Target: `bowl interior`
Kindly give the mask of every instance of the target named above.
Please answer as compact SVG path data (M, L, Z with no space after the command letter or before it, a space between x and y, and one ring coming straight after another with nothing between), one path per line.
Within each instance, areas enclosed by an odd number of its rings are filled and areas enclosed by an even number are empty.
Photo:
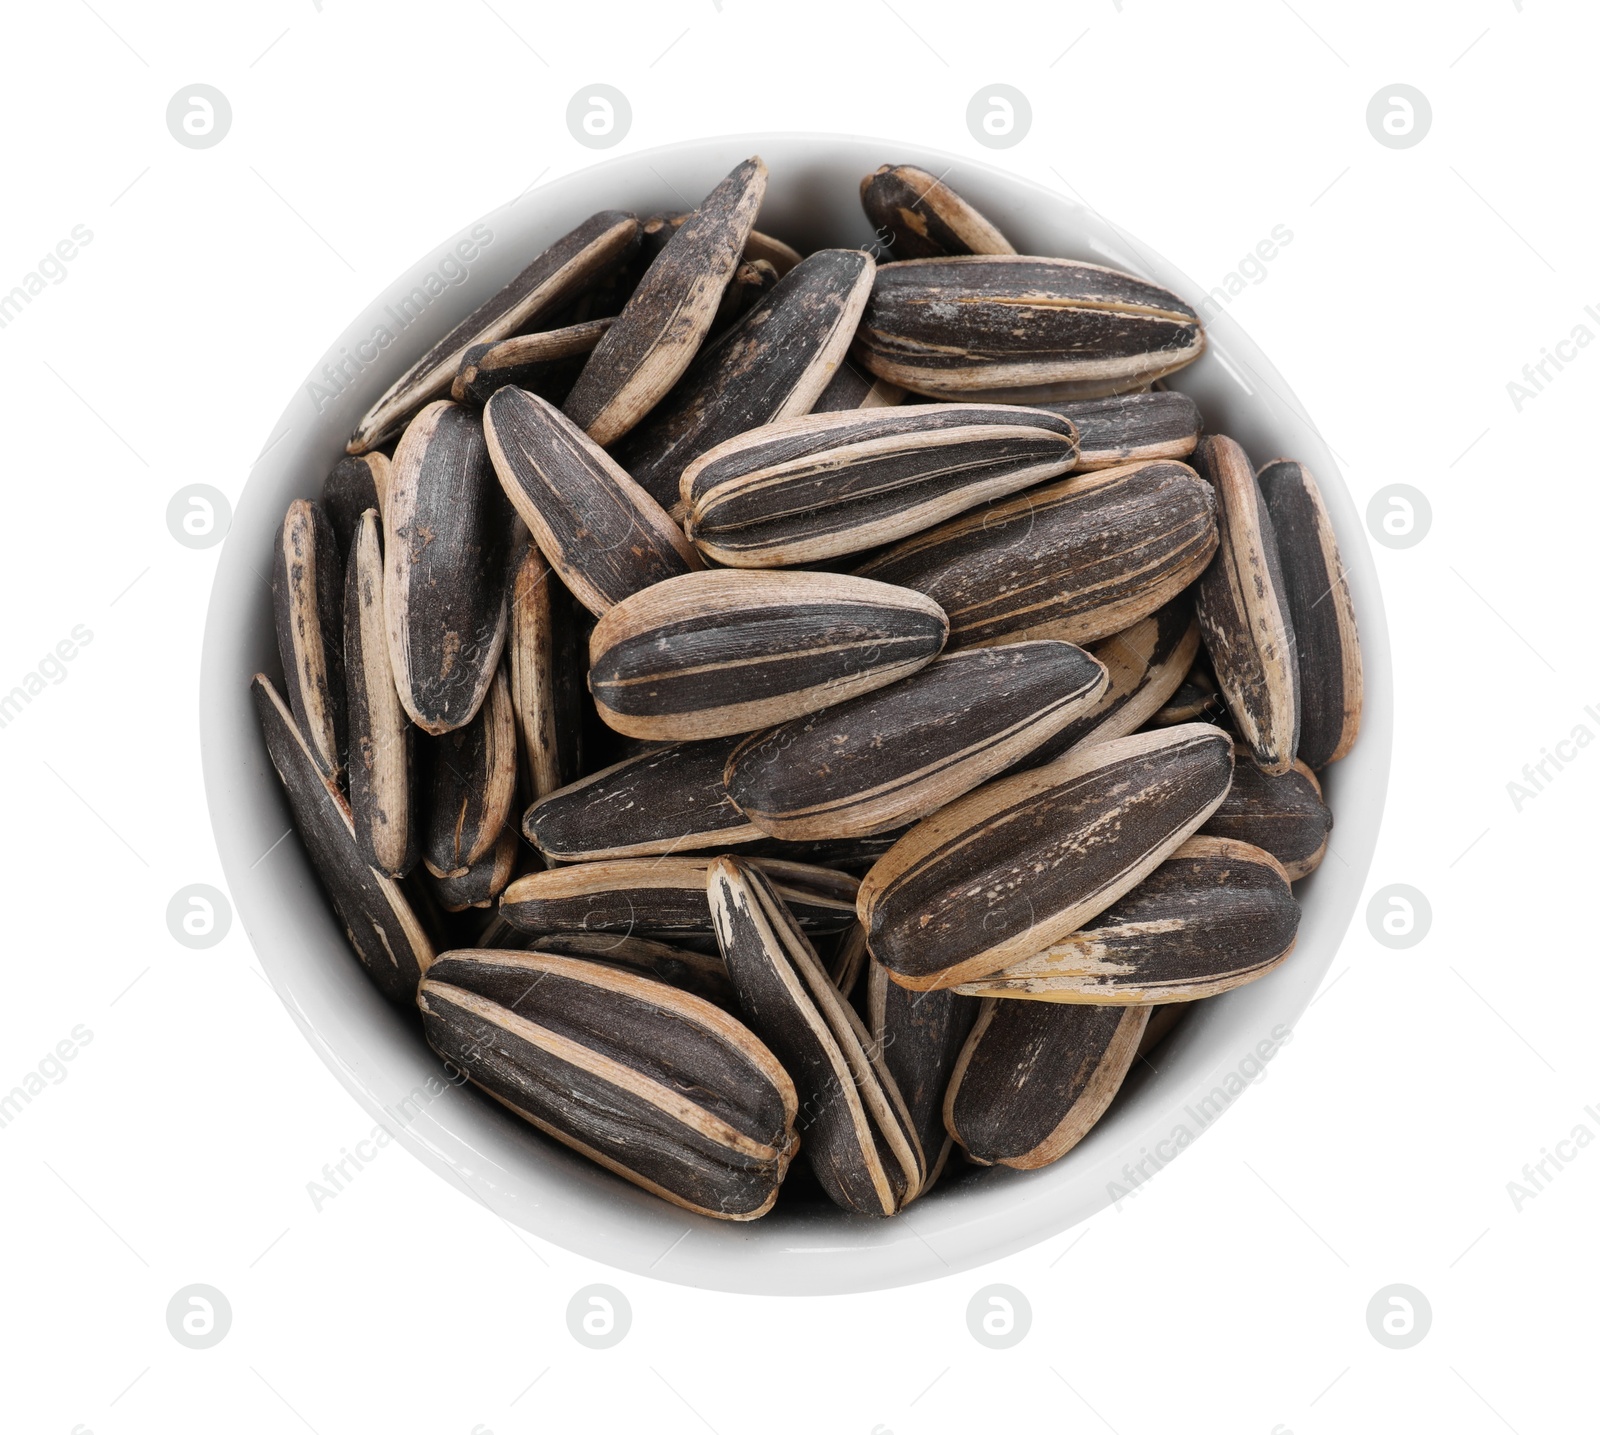
M1278 373L1226 313L1212 319L1208 354L1172 381L1199 401L1209 430L1231 433L1257 464L1280 455L1301 459L1318 477L1333 517L1361 625L1366 681L1364 728L1354 752L1324 776L1336 821L1331 858L1296 890L1305 908L1297 951L1272 976L1196 1006L1161 1050L1158 1071L1141 1064L1105 1117L1065 1159L1038 1172L969 1168L888 1222L847 1216L819 1200L784 1201L770 1217L747 1225L696 1218L637 1190L537 1134L471 1090L454 1087L416 1029L389 1007L359 969L296 841L282 841L289 813L263 747L247 688L252 673L278 671L269 589L263 577L276 526L291 499L316 496L357 419L409 361L585 215L605 207L647 212L688 208L742 157L760 152L772 175L759 227L802 248L870 245L874 236L858 205L858 180L885 161L917 163L947 177L1025 252L1081 258L1142 274L1198 303L1198 286L1085 207L979 163L901 143L839 136L763 135L694 142L612 160L520 197L435 247L352 322L292 398L248 476L218 565L203 647L200 717L205 786L230 894L270 980L312 1046L361 1105L454 1187L540 1237L619 1268L690 1285L763 1294L841 1292L881 1288L947 1275L1043 1241L1116 1199L1142 1149L1175 1154L1245 1090L1308 1003L1327 970L1360 896L1379 828L1390 758L1392 709L1388 639L1376 576L1358 514L1327 447ZM426 308L399 302L419 288L431 298ZM466 240L475 257L463 265L456 243Z

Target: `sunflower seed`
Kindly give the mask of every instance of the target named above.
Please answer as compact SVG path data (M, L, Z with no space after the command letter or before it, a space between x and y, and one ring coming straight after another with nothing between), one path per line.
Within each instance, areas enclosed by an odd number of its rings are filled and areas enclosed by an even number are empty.
M1203 834L1184 843L1144 881L1087 926L1039 952L957 990L974 996L1013 997L1055 1002L1125 1005L1183 1002L1215 995L1259 978L1279 965L1293 949L1300 913L1284 869L1269 853L1248 843Z
M491 343L536 326L625 262L639 242L639 224L633 215L617 211L600 211L551 245L507 284L442 337L394 383L360 421L347 447L355 455L377 446L427 403L449 391L465 351L474 344Z
M832 984L818 957L774 887L757 868L733 858L716 858L709 871L709 895L719 943L744 1016L794 1079L799 1103L797 1125L811 1169L831 1199L844 1209L863 1215L891 1216L917 1195L927 1171L909 1114L882 1057L859 1018Z
M429 787L421 839L424 864L435 877L462 877L489 855L510 822L516 782L517 743L509 687L503 669L495 673L489 694L472 723L426 742L423 761Z
M944 1096L955 1064L983 1004L978 1000L949 991L912 992L890 980L884 967L870 962L867 972L867 1025L906 1104L929 1168L923 1191L932 1186L946 1165L952 1142L943 1122Z
M528 945L529 950L569 955L634 971L689 992L731 1011L737 1000L722 958L643 938L603 933L560 933L538 937Z
M873 260L860 250L821 250L805 259L731 329L697 355L670 394L616 448L617 461L666 509L679 502L679 476L690 462L724 440L773 421L807 413L844 358L872 285Z
M1080 472L1135 462L1187 458L1196 447L1203 424L1197 404L1188 395L1172 390L1089 399L1047 402L1038 406L1072 420L1079 432L1079 455L1076 469Z
M764 262L772 266L780 279L801 262L802 255L788 244L765 233L752 229L748 234L741 257L741 263ZM642 223L641 230L644 252L652 262L670 239L690 216L687 212L651 216Z
M1316 770L1347 755L1359 732L1363 694L1361 653L1353 604L1332 524L1315 479L1302 464L1280 459L1263 467L1257 479L1271 520L1285 583L1284 592L1296 646L1300 701L1299 757Z
M1215 489L1221 540L1216 556L1196 587L1196 609L1208 655L1229 709L1259 766L1275 775L1287 772L1296 754L1299 737L1300 683L1293 626L1271 518L1242 447L1230 438L1210 435L1196 448L1196 467Z
M291 503L276 537L271 586L278 647L292 712L322 767L336 783L342 780L347 753L347 723L342 620L343 584L342 563L333 529L320 505L301 498Z
M887 237L896 258L902 260L967 254L1015 254L1015 249L993 224L937 177L911 165L883 166L860 182L861 202L867 217L881 239Z
M398 884L366 863L360 852L349 807L339 789L318 764L311 747L280 695L265 676L257 673L252 682L252 692L270 758L283 783L294 823L317 877L329 897L350 944L373 981L389 999L409 1010L415 998L418 984L434 959L434 948Z
M646 273L617 320L597 346L565 402L564 412L599 445L610 445L637 424L680 378L704 339L742 251L765 192L768 171L755 156L736 167L673 234Z
M866 373L847 357L840 364L834 375L812 406L811 413L821 413L897 406L906 397L903 389Z
M713 338L726 331L773 289L780 280L776 267L766 260L751 261L747 259L740 262L728 284L707 337Z
M998 779L918 823L869 871L860 888L857 908L873 955L903 985L916 989L950 987L982 977L1057 941L1118 900L1199 828L1224 797L1232 772L1231 742L1219 730L1198 723L1081 747L1043 768Z
M533 394L511 386L494 393L484 411L484 427L494 468L504 491L547 559L576 598L594 613L601 614L630 595L701 566L699 557L675 523L627 473L558 409Z
M711 858L671 856L586 862L519 877L503 894L501 908L507 919L522 930L539 933L597 932L680 937L714 931L705 888ZM803 928L815 932L839 932L855 921L856 880L825 868L771 859L756 859L751 862L769 876Z
M1138 1048L1136 1059L1148 1061L1154 1051L1173 1031L1185 1015L1194 1010L1197 1004L1189 1002L1173 1002L1148 1008L1150 1015Z
M723 784L723 770L740 738L732 737L699 742L675 743L639 754L549 794L529 808L523 819L523 832L548 858L564 861L583 861L689 852L758 840L764 835L735 804Z
M706 1001L660 982L597 963L540 952L459 951L443 955L418 997L429 1043L489 1094L549 1135L636 1185L700 1215L735 1220L755 1219L771 1208L796 1145L793 1129L798 1104L793 1084L771 1053L740 1022Z
M1332 814L1323 801L1320 784L1308 765L1297 759L1288 772L1277 776L1266 774L1248 759L1248 749L1236 747L1234 782L1222 803L1201 829L1201 835L1232 839L1262 848L1281 864L1289 881L1297 881L1315 871L1326 853L1333 822Z
M855 573L925 593L950 615L952 648L1041 636L1088 644L1126 629L1177 596L1204 571L1218 545L1216 501L1210 487L1183 463L1163 461L1102 470L1035 489L908 539L859 566Z
M858 921L851 924L840 937L828 965L829 976L846 1000L850 999L860 979L866 970L869 959L865 930Z
M1225 720L1226 709L1208 665L1201 653L1181 682L1162 706L1150 719L1151 725L1164 726L1185 722Z
M510 587L507 647L512 705L519 745L521 787L530 802L571 782L582 769L583 697L579 687L581 666L568 593L553 577L538 548L529 543L514 567Z
M380 519L375 509L363 513L350 554L344 596L344 654L350 737L349 795L358 846L367 863L395 878L405 875L419 858L413 811L413 728L399 700L391 670L385 620Z
M981 404L924 404L880 411L856 410L794 418L744 432L705 452L682 472L681 487L686 533L710 559L731 566L766 568L811 563L897 541L939 522L1068 471L1076 458L1076 434L1070 421L1032 409Z
M1001 772L1095 703L1107 684L1105 669L1081 649L1065 643L1039 642L973 650L939 658L918 673L889 686L753 736L738 747L726 766L727 793L757 828L789 841L860 836L895 828L935 810Z
M819 573L722 570L671 579L625 600L600 618L590 639L590 689L604 722L629 736L667 741L721 736L770 726L885 685L928 664L942 648L947 630L944 614L932 600L906 590L851 576Z
M1134 1060L1151 1008L1074 1006L1020 1001L987 1001L960 1055L945 1097L945 1126L972 1161L1029 1170L1048 1165L1069 1152L1105 1113Z
M912 391L940 398L971 398L1028 403L1043 399L1090 398L1134 390L1197 359L1205 346L1199 318L1188 305L1161 287L1118 271L1073 260L992 254L902 261L879 266L873 292L856 339L860 360L874 373Z
M587 357L614 321L609 316L549 331L515 336L490 344L475 344L464 350L449 393L457 401L484 404L496 390L511 385L532 391L556 404L564 399Z
M482 858L459 874L440 877L430 873L436 898L445 910L452 913L474 908L491 908L512 879L519 858L520 844L515 828L508 826L502 830L499 838Z
M389 503L384 513L385 598L390 656L399 697L415 723L435 735L466 725L478 711L499 663L507 622L506 585L513 515L492 470L477 415L447 400L426 407L409 425L392 462Z
M346 456L331 471L324 483L322 501L337 540L338 553L347 561L363 512L375 508L381 513L386 502L389 479L389 458L380 451L356 457Z

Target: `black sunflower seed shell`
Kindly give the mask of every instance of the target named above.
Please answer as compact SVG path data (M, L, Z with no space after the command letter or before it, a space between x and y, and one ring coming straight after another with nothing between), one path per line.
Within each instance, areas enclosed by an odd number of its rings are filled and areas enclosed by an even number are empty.
M1285 871L1269 852L1241 841L1203 835L1188 840L1131 892L1084 927L1030 957L958 989L971 995L1021 998L1048 1002L1139 1005L1190 1001L1209 997L1260 978L1287 958L1294 945L1300 914Z
M788 841L863 836L900 827L944 805L1005 770L1096 703L1108 680L1101 665L1081 649L1066 643L1035 642L980 649L944 656L899 682L753 736L738 747L727 764L726 789L733 802L758 829Z
M670 517L624 470L565 415L542 398L516 387L497 390L484 409L483 423L494 470L506 496L569 591L592 612L600 615L632 594L701 567L699 556Z
M850 1000L867 968L870 959L867 947L865 930L857 920L839 936L828 965L829 976L846 1000Z
M891 245L896 260L971 254L1015 254L1015 249L991 222L938 177L912 165L885 165L861 181L861 204L880 241Z
M789 419L737 435L704 453L682 472L680 495L686 509L685 530L702 552L718 563L743 567L774 567L812 563L894 542L983 504L1002 499L1072 469L1076 456L1076 434L1070 421L1033 409L985 404L924 404L883 410L855 410Z
M538 324L574 301L583 292L623 264L639 243L639 225L633 214L602 210L556 241L499 290L440 339L397 380L363 417L347 447L354 455L377 446L428 403L449 391L465 351L474 344L492 343Z
M527 942L527 949L584 958L633 971L690 992L727 1010L733 1010L737 1001L722 958L650 939L605 933L578 933L544 935Z
M850 576L821 573L718 570L668 580L624 600L601 617L590 638L590 690L603 721L628 736L663 741L710 738L765 728L885 685L928 664L944 646L946 617L934 601L905 589Z
M581 686L582 664L570 596L554 576L537 547L528 542L512 570L509 599L509 626L506 644L512 705L519 746L519 789L526 804L575 780L582 768L585 699Z
M1298 759L1284 775L1268 775L1248 759L1246 748L1236 749L1234 781L1227 796L1201 829L1201 835L1228 838L1266 850L1283 868L1289 881L1297 881L1315 871L1326 853L1334 816L1323 800L1320 784L1310 767Z
M711 340L723 333L748 312L779 283L779 275L775 266L768 261L743 259L736 269L724 293L708 335Z
M1087 645L1126 629L1176 597L1202 574L1218 548L1217 505L1211 487L1181 462L1160 461L1108 469L1048 484L911 537L855 568L857 574L923 592L950 616L952 648L1046 636Z
M1207 660L1202 652L1169 698L1150 719L1152 725L1164 726L1182 722L1205 721L1231 721L1226 714L1226 705L1218 689Z
M865 1215L891 1216L917 1195L926 1174L922 1152L900 1093L858 1016L840 994L776 890L755 867L732 858L718 858L709 870L710 898L720 946L745 1019L793 1077L798 1099L797 1127L809 1165L831 1200L846 1210Z
M793 1084L771 1053L736 1018L691 994L615 967L552 954L471 950L444 954L418 997L429 1044L489 1094L559 1141L646 1190L700 1215L733 1220L752 1220L771 1208L795 1147L793 1131L797 1102Z
M434 948L399 885L367 864L358 847L349 807L338 788L320 767L288 707L266 676L257 674L252 682L252 692L269 756L283 784L293 820L317 876L343 926L351 946L370 977L387 998L409 1011L415 998L418 984L434 960Z
M765 192L767 172L759 157L739 164L669 238L606 335L595 348L564 404L564 412L599 445L610 445L636 425L677 382L704 340L741 254Z
M442 877L429 873L436 899L446 912L457 913L472 908L491 908L514 877L521 849L515 828L507 825L489 852L458 875Z
M1161 391L1042 403L1038 406L1072 420L1079 432L1078 472L1135 462L1187 458L1197 445L1203 424L1197 404L1188 395L1175 391Z
M457 401L484 404L495 391L508 385L526 389L558 404L564 399L590 353L613 322L612 318L599 318L553 330L510 337L491 344L474 344L464 351L450 389L451 397Z
M945 1127L974 1162L1035 1170L1059 1159L1083 1138L1107 1109L1133 1063L1151 1008L1078 1006L1023 1001L989 1001L985 1005L959 1057L946 1094Z
M370 509L382 510L386 502L389 479L389 458L380 451L357 456L346 456L333 468L324 482L322 503L334 532L339 554L347 562L363 513Z
M829 867L858 876L865 873L910 827L905 827L857 838L794 842L770 838L741 848L739 855L746 857L769 857Z
M517 741L508 682L503 669L495 674L488 697L470 724L435 738L425 739L422 763L428 785L420 840L425 865L435 877L463 877L490 855L506 829L516 832L512 817L517 771Z
M858 909L873 955L901 984L917 989L950 987L985 976L1068 935L1131 890L1204 823L1225 795L1233 773L1232 743L1220 730L1200 724L1143 733L1075 749L1049 765L993 781L921 821L870 870L859 888Z
M321 505L302 498L291 503L276 537L271 584L278 647L290 706L321 767L337 782L343 779L348 741L343 645L343 564L334 531Z
M507 623L506 591L514 514L494 476L477 414L447 400L427 406L409 425L392 462L389 500L384 512L385 595L391 662L400 699L415 723L434 736L465 725L478 712L500 660Z
M811 413L839 412L847 410L870 409L896 406L905 399L905 390L868 373L846 356L812 406Z

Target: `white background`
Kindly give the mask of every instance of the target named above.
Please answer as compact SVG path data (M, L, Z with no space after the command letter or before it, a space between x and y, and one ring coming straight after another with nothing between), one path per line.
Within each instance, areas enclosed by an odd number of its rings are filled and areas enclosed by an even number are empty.
M1506 784L1600 705L1593 622L1594 407L1600 352L1587 348L1518 412L1506 385L1600 306L1594 227L1593 10L1549 0L1438 4L1069 0L1045 5L656 0L648 5L261 3L235 7L72 0L6 14L4 292L80 223L94 238L0 335L5 446L0 691L20 681L78 623L94 638L0 735L7 910L0 1091L82 1023L93 1039L0 1135L5 1241L0 1418L7 1430L48 1432L685 1430L972 1431L978 1422L1067 1431L1542 1431L1590 1426L1600 1142L1516 1209L1506 1185L1580 1122L1600 1136L1593 889L1597 750L1588 747L1518 812ZM290 1024L238 926L214 949L191 952L167 934L167 900L186 883L221 883L200 784L195 717L200 634L216 552L181 548L165 527L171 494L200 481L234 495L293 387L351 315L430 246L519 191L594 161L565 128L568 98L594 81L626 93L634 123L616 154L700 135L790 128L896 136L984 159L1080 196L1209 288L1281 223L1294 237L1229 309L1271 355L1333 446L1358 503L1393 481L1421 488L1434 512L1423 543L1377 555L1395 648L1398 706L1393 790L1369 889L1404 881L1431 899L1432 931L1409 952L1385 950L1358 916L1322 993L1264 1082L1132 1202L995 1267L881 1295L809 1300L732 1298L621 1275L510 1230L392 1146L318 1212L306 1186L372 1127ZM596 1280L626 1291L634 1326L611 1351L583 1349L565 1327L568 1298ZM168 98L198 80L228 95L233 129L214 149L183 149L165 128ZM991 1281L1025 1292L1034 1325L1013 1350L986 1350L966 1330L967 1300ZM998 81L1030 97L1034 125L1014 149L987 151L966 130L968 99ZM234 1320L220 1345L190 1351L167 1332L167 1300L193 1281L225 1292ZM1395 1281L1425 1292L1434 1322L1420 1345L1394 1352L1367 1331L1368 1299ZM1368 99L1398 81L1427 94L1433 129L1412 149L1383 148L1366 129Z

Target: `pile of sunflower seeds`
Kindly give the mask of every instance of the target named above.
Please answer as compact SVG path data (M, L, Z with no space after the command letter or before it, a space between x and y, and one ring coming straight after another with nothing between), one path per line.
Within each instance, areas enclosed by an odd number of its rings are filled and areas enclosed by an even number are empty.
M1149 281L1076 260L1018 255L994 225L929 173L889 165L862 181L862 204L893 262L850 248L802 254L756 229L767 171L749 158L684 216L599 212L555 242L402 374L361 421L319 497L289 506L271 568L283 684L253 679L267 749L314 867L370 979L484 1092L553 1138L648 1191L701 1215L745 1221L771 1211L791 1163L846 1211L888 1217L931 1188L950 1159L1031 1169L1061 1158L1104 1114L1130 1070L1190 1004L1262 977L1293 949L1300 912L1290 886L1320 863L1332 826L1316 773L1348 752L1359 729L1363 677L1352 603L1317 482L1299 462L1252 463L1163 379L1203 353L1202 324L1188 304Z

